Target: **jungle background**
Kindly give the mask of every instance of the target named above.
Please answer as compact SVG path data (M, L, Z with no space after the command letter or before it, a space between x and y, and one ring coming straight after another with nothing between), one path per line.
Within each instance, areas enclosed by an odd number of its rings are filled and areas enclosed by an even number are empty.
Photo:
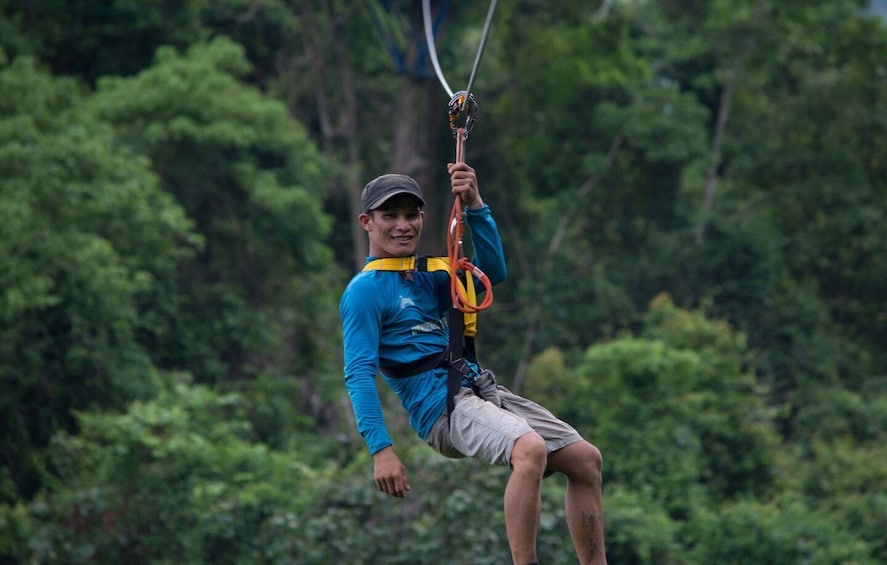
M451 199L445 169L455 146L447 121L448 96L434 75L424 41L420 3L406 0L1 0L0 30L0 563L501 563L509 561L501 502L507 471L438 457L413 434L396 399L382 387L388 422L413 490L399 501L374 490L371 458L356 431L343 383L338 298L366 254L365 234L355 229L359 191L367 180L390 170L414 175L430 200L422 252L441 254ZM480 319L479 356L511 388L541 401L576 427L603 452L606 549L611 564L871 564L887 562L887 38L885 3L859 0L517 0L499 3L473 89L480 110L466 149L505 242L510 275ZM431 1L441 67L453 90L465 88L479 44L488 2ZM563 480L545 480L538 552L545 563L575 562L563 516Z

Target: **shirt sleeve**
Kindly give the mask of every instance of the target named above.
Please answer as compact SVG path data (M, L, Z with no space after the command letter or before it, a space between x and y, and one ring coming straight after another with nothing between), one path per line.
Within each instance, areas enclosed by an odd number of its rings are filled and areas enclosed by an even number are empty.
M505 280L507 272L504 250L496 223L492 216L489 206L485 205L479 208L466 210L466 221L471 230L471 239L474 252L473 264L486 274L492 284L496 284Z
M384 422L383 410L375 379L379 364L378 354L380 338L382 311L372 284L366 279L357 279L347 286L340 302L340 316L342 321L345 369L345 383L355 416L358 431L363 436L371 455L393 444Z

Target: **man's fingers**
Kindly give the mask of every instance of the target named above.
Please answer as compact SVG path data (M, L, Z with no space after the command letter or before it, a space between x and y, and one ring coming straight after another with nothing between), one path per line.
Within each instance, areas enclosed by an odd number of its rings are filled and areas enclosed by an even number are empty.
M391 495L401 498L405 496L406 492L410 490L410 488L405 474L401 477L394 478Z
M395 481L390 481L385 483L384 488L380 489L384 492L390 495L397 497L403 497L403 493L401 489L399 489Z
M411 490L408 481L405 476L401 478L393 478L381 479L377 481L377 488L381 491L396 497L404 497L406 492Z
M397 481L395 488L396 488L396 492L395 496L399 497L403 497L407 494L405 493L410 490L409 486L407 482L406 477L405 477Z

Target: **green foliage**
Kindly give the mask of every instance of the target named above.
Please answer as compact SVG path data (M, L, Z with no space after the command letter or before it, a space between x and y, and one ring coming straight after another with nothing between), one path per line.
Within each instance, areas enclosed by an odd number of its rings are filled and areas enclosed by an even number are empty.
M818 513L827 516L845 528L869 548L869 555L877 562L882 562L887 555L887 546L883 534L883 526L887 521L887 471L883 465L887 452L884 447L884 427L880 427L877 438L872 441L861 444L852 440L847 436L830 440L816 440L805 453L793 452L794 460L781 462L784 467L781 471L793 480L786 479L792 492L799 492ZM880 398L870 402L857 402L865 405L873 411L878 410L883 419L885 404L884 399Z
M770 461L777 441L770 424L772 415L766 404L765 388L758 386L753 376L746 371L749 356L745 336L722 321L710 320L703 315L676 308L667 296L660 296L652 302L646 321L645 336L662 342L673 348L693 351L698 357L701 364L697 380L692 385L701 395L697 418L708 467L704 472L704 481L719 496L734 496L753 493L761 495L771 492L772 471ZM736 460L736 453L743 454L741 461Z
M329 280L331 255L323 242L331 223L321 210L324 164L302 127L288 116L284 106L239 81L250 68L241 47L221 38L210 43L196 45L183 55L169 48L159 49L154 65L132 78L103 78L90 102L93 112L115 124L119 140L150 157L164 188L181 202L206 240L206 252L198 256L195 268L183 272L178 283L183 292L163 331L151 336L163 366L190 369L201 381L214 382L253 376L266 372L284 374L313 368L312 363L299 364L299 356L288 356L286 364L275 362L283 348L290 347L316 362L318 348L326 352L331 344L322 344L320 337L330 333L328 324L292 331L294 318L330 322L322 312L334 307L336 297L315 284L318 277Z
M703 509L694 516L689 528L692 533L689 560L694 563L746 563L750 561L768 563L801 563L821 564L848 563L873 564L877 562L869 552L869 547L857 537L856 533L825 513L814 512L801 500L786 497L766 504L758 501L738 501L713 509Z
M417 440L402 449L415 491L401 502L373 490L369 460L353 432L342 387L335 301L346 279L332 264L351 265L353 246L347 200L363 171L384 169L391 160L432 170L452 152L444 121L424 113L441 97L433 76L398 77L384 39L395 39L409 69L425 68L406 3L245 1L5 3L0 16L0 398L0 560L53 562L108 561L419 563L508 561L500 503L506 471L439 459ZM480 358L506 382L529 363L523 390L575 424L603 450L609 561L618 563L887 562L884 451L887 320L883 305L887 275L884 20L867 15L857 0L762 2L666 1L519 3L501 4L475 88L482 112L468 151L503 233L512 276L481 321ZM438 36L443 68L457 87L470 68L485 6L464 6L450 10ZM547 563L574 559L563 521L561 482L544 482L539 555ZM438 129L394 159L404 131ZM211 389L180 382L158 369L184 369Z
M456 561L497 564L509 560L501 502L507 471L473 462L444 460L418 441L401 451L414 489L405 500L395 500L373 489L369 456L364 454L337 468L331 461L319 466L307 443L318 439L305 437L301 446L274 452L257 443L244 414L245 405L238 395L222 396L179 378L152 402L133 404L126 414L83 415L83 431L77 436L60 436L54 446L55 477L42 498L31 504L27 517L20 510L4 509L0 516L28 534L28 545L20 544L18 558L72 562L135 560L161 562L367 563L438 563L442 554ZM563 485L553 478L544 483L539 556L555 563L573 558L563 513Z
M572 358L580 356L587 343L612 336L636 323L645 303L656 293L671 288L662 277L661 243L686 224L678 193L687 168L700 169L707 155L710 110L677 82L657 77L658 61L644 57L636 22L618 10L605 18L595 17L593 6L573 4L561 9L571 15L555 24L548 21L548 15L516 16L522 24L508 30L510 45L504 56L515 77L491 110L501 128L496 136L497 160L485 165L495 179L492 199L499 198L498 210L506 207L503 231L514 282L497 293L506 301L526 305L539 303L542 315L524 332L523 308L507 312L506 323L518 329L517 338L531 337L532 354L554 344ZM525 342L506 333L493 341L493 350L522 351ZM494 359L507 368L514 361Z
M237 395L220 395L178 377L151 401L134 403L125 414L83 414L80 418L82 430L77 436L61 435L54 446L51 483L44 496L31 505L31 559L71 562L116 561L124 558L144 562L209 562L232 563L270 558L268 542L287 533L286 523L310 505L316 482L322 480L324 468L306 466L297 451L275 452L253 441L254 435L244 416L244 403Z
M200 24L205 28L204 35L229 37L244 48L247 56L254 66L253 79L260 85L275 80L280 66L285 64L293 42L297 42L298 14L283 0L267 0L257 3L252 0L215 0L200 2Z
M607 556L609 562L616 563L661 565L686 563L685 553L678 540L680 529L680 524L668 516L662 507L651 495L649 489L636 490L617 485L607 489L604 508L607 528L606 535Z
M357 458L333 480L323 484L315 495L318 502L314 513L306 516L298 531L274 542L282 554L300 554L300 562L313 564L382 562L396 564L439 564L443 555L449 561L485 564L508 562L510 558L501 503L508 470L489 467L472 460L445 460L417 441L405 449L401 445L401 455L410 475L412 490L404 500L396 500L373 489L371 473L372 464L368 457ZM538 550L541 561L564 562L575 559L565 522L563 506L564 486L554 477L543 482L543 499Z
M570 398L596 398L595 410L587 411L584 419L576 407L566 413L566 418L585 429L591 429L602 452L608 454L618 450L618 456L607 462L607 476L614 482L627 483L636 488L649 484L659 500L666 504L670 511L680 514L687 512L686 505L692 504L702 482L703 452L701 435L692 424L694 417L705 403L714 400L692 385L699 372L699 357L687 351L670 351L663 344L633 339L626 339L590 349Z
M199 14L201 7L208 3L203 0L170 1L146 0L114 0L109 2L69 2L55 1L26 6L4 6L4 14L0 17L4 30L0 40L13 56L28 54L39 55L52 69L55 74L79 76L91 81L101 76L131 74L149 64L156 45L165 44L184 46L201 39Z
M57 429L75 429L70 411L122 406L127 399L150 393L156 383L149 355L138 340L141 331L150 331L152 316L166 305L154 292L168 280L179 262L190 256L199 242L182 210L158 186L146 160L115 144L111 127L81 114L83 100L75 82L54 79L31 60L23 57L0 71L0 214L0 250L5 258L0 273L0 378L4 392L0 400L3 411L1 454L21 492L33 493L35 457Z
M884 405L882 396L866 402L854 394L831 392L832 399L811 400L809 419L819 421L818 432L831 439L814 440L806 455L795 451L780 456L762 391L744 370L749 354L744 337L726 324L676 307L666 295L652 302L641 338L628 337L589 348L583 364L574 371L565 369L561 355L552 350L534 361L527 388L586 433L603 452L609 559L627 563L742 563L750 559L767 562L874 563L885 552L879 525L884 523L884 498L878 494L886 483L882 461Z
M834 370L830 378L841 377L852 387L858 387L867 375L883 372L884 321L880 315L881 284L884 267L881 230L885 189L881 142L867 133L885 118L883 95L886 85L880 63L871 61L871 53L884 49L884 26L875 19L858 17L856 2L822 2L813 4L791 3L769 6L766 20L772 42L762 45L737 94L732 139L728 143L725 176L733 194L730 200L773 212L774 241L782 248L779 264L789 272L791 289L767 305L787 317L763 317L749 325L758 329L750 337L761 350L775 344L783 327L791 326L790 355L783 357L781 352L766 352L765 359L776 358L772 365L758 368L793 389L827 357ZM797 327L791 318L808 314L814 300L818 311L814 316L824 321ZM728 213L737 217L748 215L748 208L738 207ZM807 351L829 351L817 359L808 361ZM795 296L799 289L807 299L801 305Z
M645 338L626 338L592 347L568 386L565 404L559 408L569 420L591 433L604 453L609 480L639 488L650 488L673 516L684 516L701 497L717 499L769 492L771 485L770 455L776 439L767 428L767 410L749 375L742 372L743 340L723 324L707 321L701 315L679 310L666 298L661 298L652 306ZM595 399L590 411L580 399ZM734 457L742 452L741 461Z

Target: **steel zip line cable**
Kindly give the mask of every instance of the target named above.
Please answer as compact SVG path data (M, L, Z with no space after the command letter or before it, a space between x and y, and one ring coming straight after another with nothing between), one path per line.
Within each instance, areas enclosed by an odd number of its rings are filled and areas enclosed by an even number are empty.
M492 18L497 4L497 0L491 0L480 42L466 90L466 96L461 109L463 112L467 107L469 98L478 67L480 63L491 24Z
M430 8L430 0L423 0L423 15L425 32L427 47L432 64L438 79L444 88L450 98L452 98L454 93L447 82L440 67L435 46L432 27Z
M437 55L432 29L430 0L423 0L423 15L426 40L430 58L438 79L450 98L454 97L454 93L449 85L440 67ZM478 49L470 76L462 109L464 111L468 103L468 95L470 95L473 84L482 56L491 25L492 18L496 8L497 0L491 0Z

